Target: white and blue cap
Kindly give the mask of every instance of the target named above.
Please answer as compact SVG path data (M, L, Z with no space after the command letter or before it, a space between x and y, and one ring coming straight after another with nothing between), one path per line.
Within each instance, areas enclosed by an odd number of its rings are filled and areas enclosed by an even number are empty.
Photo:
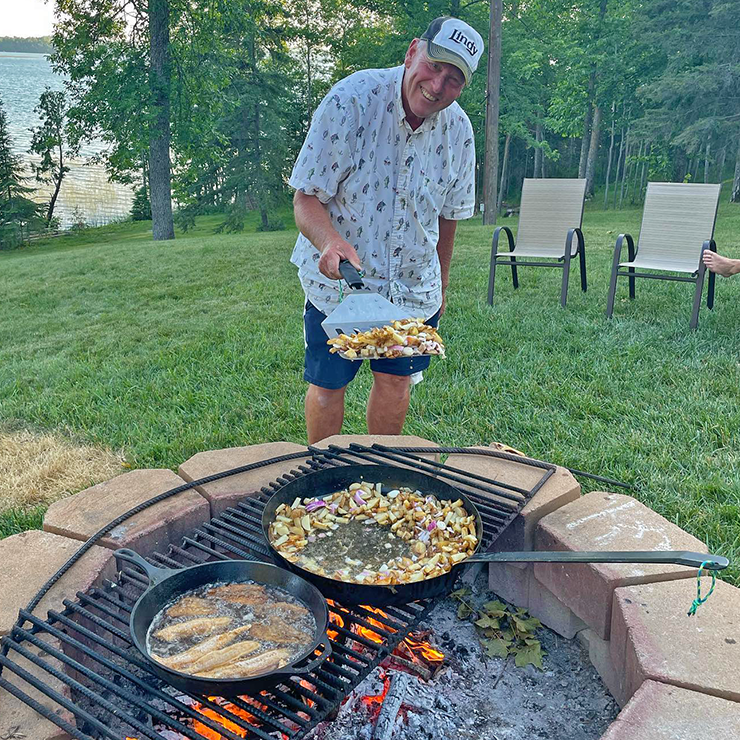
M458 67L463 73L466 84L469 84L473 74L483 54L484 48L483 40L480 34L468 24L459 19L448 16L442 16L431 22L421 38L427 42L427 55L436 61L448 63Z

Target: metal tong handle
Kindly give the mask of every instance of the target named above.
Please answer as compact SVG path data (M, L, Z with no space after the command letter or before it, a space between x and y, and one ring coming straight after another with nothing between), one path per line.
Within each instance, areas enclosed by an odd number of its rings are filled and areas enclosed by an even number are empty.
M114 551L114 556L118 559L129 563L136 566L146 574L150 582L150 586L154 586L166 578L178 572L178 570L162 568L154 566L149 563L140 555L134 551L128 548L119 548Z
M352 289L361 289L365 288L364 282L363 282L359 272L350 262L349 260L340 260L338 268L340 273L344 279Z
M551 562L574 563L665 563L700 568L704 562L706 570L722 570L728 567L730 561L723 556L687 551L599 551L591 552L553 551L524 551L520 552L493 552L476 554L466 559L465 563L474 562Z

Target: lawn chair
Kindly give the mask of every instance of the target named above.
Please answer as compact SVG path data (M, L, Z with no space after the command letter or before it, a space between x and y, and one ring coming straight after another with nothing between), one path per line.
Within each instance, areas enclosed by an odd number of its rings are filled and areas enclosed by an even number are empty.
M695 287L690 329L696 330L706 267L702 260L703 250L717 251L713 236L720 193L720 184L652 183L648 183L641 228L637 248L630 234L620 234L615 245L606 315L612 317L618 276L629 277L629 298L635 298L635 277L695 283ZM708 281L707 308L713 309L715 276L710 272ZM682 276L636 272L634 268L689 274ZM629 262L620 262L622 246L627 241Z
M566 305L571 258L579 257L582 292L587 290L584 238L581 229L586 183L586 179L525 179L523 183L517 239L515 245L511 229L505 226L496 228L493 235L488 290L488 304L492 306L496 268L500 265L511 265L514 289L518 288L518 266L556 267L563 270L561 293L561 307ZM502 231L506 233L510 252L498 252L499 237ZM530 257L555 260L550 262L523 260Z

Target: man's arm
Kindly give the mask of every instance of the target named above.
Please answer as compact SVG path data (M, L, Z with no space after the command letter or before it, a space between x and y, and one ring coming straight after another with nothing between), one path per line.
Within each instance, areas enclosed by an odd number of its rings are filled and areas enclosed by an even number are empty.
M450 220L440 217L439 220L439 237L437 247L437 253L440 261L442 284L442 304L441 311L443 314L446 307L446 291L449 281L449 272L453 252L455 235L457 223L457 220Z
M318 250L321 254L318 266L321 273L331 279L341 279L338 269L339 261L346 258L360 271L361 264L355 249L339 235L332 223L326 208L316 196L309 195L297 190L294 197L294 212L296 224L301 232Z

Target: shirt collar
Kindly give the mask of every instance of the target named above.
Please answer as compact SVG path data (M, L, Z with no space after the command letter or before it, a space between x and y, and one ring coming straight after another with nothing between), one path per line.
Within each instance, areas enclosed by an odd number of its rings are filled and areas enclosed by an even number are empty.
M401 65L396 68L395 88L396 118L398 126L411 134L417 134L431 130L436 127L440 111L424 119L422 123L416 130L412 130L410 126L406 123L406 113L403 105L402 92L402 85L405 69L405 65Z

